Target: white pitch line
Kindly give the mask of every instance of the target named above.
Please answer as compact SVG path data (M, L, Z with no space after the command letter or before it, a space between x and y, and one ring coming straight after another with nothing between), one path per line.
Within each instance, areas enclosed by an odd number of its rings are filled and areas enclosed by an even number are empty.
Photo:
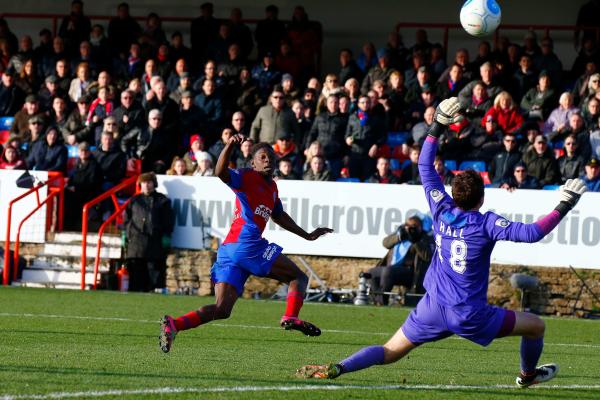
M42 394L34 394L0 395L0 400L24 400L29 399L34 400L57 399L84 397L94 397L117 396L154 394L206 393L229 393L252 392L282 392L305 391L333 391L356 390L396 390L400 391L429 390L500 390L507 389L511 390L520 389L514 385L427 385L372 385L368 386L358 385L330 385L300 385L278 386L244 386L199 388L195 387L167 387L146 389L92 391L66 392L57 392ZM600 385L547 385L531 388L537 390L600 390Z
M85 320L127 322L153 324L157 324L159 320L143 320L126 318L112 317L100 317L86 316L68 315L46 314L20 313L12 313L0 312L0 317L4 316L9 317L40 318L63 319ZM269 326L265 326L238 324L226 324L212 322L205 327L219 327L230 328L253 329L281 330L281 327ZM394 332L374 332L347 330L323 329L322 332L329 333L351 334L373 336L382 336L387 337L391 336ZM553 343L549 342L545 342L545 346L555 346L581 348L600 348L600 344ZM464 340L458 337L451 337L448 339L460 340Z

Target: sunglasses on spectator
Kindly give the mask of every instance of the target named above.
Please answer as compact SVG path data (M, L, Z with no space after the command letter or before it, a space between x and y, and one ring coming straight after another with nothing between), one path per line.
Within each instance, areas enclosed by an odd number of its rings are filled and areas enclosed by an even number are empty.
M600 81L600 80L596 79L590 80L591 83L599 83Z
M284 97L282 96L272 96L273 99L281 99Z

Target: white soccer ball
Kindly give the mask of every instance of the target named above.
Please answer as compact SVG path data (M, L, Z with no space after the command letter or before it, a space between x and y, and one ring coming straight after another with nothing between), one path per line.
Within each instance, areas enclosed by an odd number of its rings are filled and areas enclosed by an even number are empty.
M460 18L461 24L465 31L471 35L478 37L487 36L493 33L499 25L501 20L501 10L496 0L467 0L463 5L460 14Z

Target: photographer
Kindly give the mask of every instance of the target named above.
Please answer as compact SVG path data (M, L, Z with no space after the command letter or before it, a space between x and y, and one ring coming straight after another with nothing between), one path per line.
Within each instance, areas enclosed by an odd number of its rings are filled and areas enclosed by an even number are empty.
M422 220L416 216L412 216L402 225L398 227L397 231L383 239L383 246L389 250L385 257L373 268L369 272L371 276L371 291L373 295L375 304L382 305L387 305L390 297L382 293L390 292L394 285L400 285L406 287L407 291L420 294L424 293L423 281L433 253L434 245L433 239L423 231Z

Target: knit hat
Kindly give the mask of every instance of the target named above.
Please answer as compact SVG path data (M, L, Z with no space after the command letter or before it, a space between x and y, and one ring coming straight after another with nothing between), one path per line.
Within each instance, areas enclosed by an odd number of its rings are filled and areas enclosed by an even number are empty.
M203 141L202 137L198 134L193 134L195 135L191 135L189 144L190 146L191 147L195 141Z
M194 155L196 156L196 160L199 162L203 161L208 160L212 162L212 158L210 154L209 153L205 151L200 151L202 152L198 152Z

